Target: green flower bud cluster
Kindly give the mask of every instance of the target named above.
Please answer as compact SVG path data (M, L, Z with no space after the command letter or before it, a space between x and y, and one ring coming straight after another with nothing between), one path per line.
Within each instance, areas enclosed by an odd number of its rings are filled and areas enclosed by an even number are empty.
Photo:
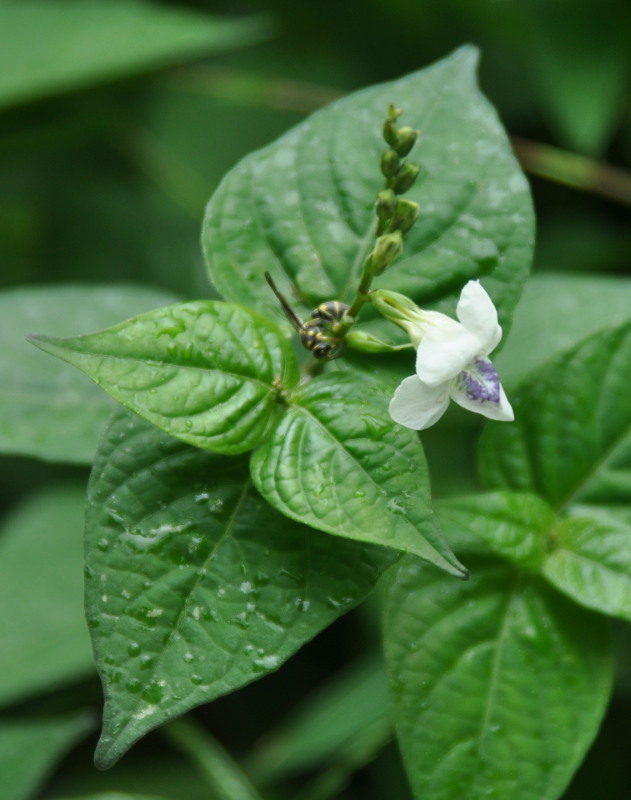
M382 154L380 165L385 181L385 188L377 194L375 209L377 220L376 239L373 247L365 259L362 273L355 297L339 323L337 333L340 339L346 338L355 322L361 309L368 299L374 277L384 272L403 252L403 239L418 217L419 205L412 201L401 199L400 195L411 189L420 172L418 165L406 159L417 139L419 132L409 127L397 127L397 121L401 111L390 104L382 132L387 147ZM361 349L391 347L386 344L356 340L355 345Z
M366 266L373 276L381 274L403 251L402 237L410 230L417 218L419 211L418 203L397 197L409 190L417 179L420 171L417 164L402 159L411 151L419 132L409 127L398 128L396 124L401 111L390 105L387 117L383 127L383 136L388 146L382 154L380 166L382 173L386 179L386 188L377 195L375 210L378 221L377 230L377 239L374 247L367 259Z

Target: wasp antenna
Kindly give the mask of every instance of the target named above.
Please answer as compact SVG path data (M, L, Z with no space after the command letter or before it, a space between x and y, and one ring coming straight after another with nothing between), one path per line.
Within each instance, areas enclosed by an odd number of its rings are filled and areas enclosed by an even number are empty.
M292 309L286 299L277 288L269 272L265 270L264 274L267 281L282 307L287 318L297 331L301 331L303 328L303 322L298 317Z

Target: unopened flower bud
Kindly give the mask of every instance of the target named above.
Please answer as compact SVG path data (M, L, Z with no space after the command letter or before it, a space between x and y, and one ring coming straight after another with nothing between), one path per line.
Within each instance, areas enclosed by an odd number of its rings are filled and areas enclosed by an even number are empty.
M394 345L383 341L364 330L353 328L348 334L345 341L352 348L361 352L372 353L383 353L411 349L411 344Z
M400 230L402 234L407 233L413 226L419 214L419 204L409 200L399 199L397 205L394 215L390 224L391 230Z
M420 170L418 166L411 162L406 162L398 172L392 186L393 189L396 194L402 194L411 188L419 174Z
M394 149L388 148L383 153L381 159L381 170L383 175L387 178L394 178L397 174L399 169L400 161L398 154Z
M418 347L425 330L428 317L433 312L424 312L408 297L399 293L388 290L375 290L370 293L370 299L374 307L387 319L404 329L408 334L414 347Z
M396 125L397 120L401 112L391 104L388 110L388 115L383 127L383 137L388 144L393 147L397 146L399 139L398 132Z
M393 146L401 157L405 157L410 152L416 141L418 136L418 131L409 127L403 127L397 131L397 142Z
M396 196L392 189L387 189L377 193L376 210L376 215L381 220L389 220L396 212L398 205L398 201Z
M379 275L402 253L403 249L402 233L397 230L378 237L373 250L369 257L369 266L370 272L374 275Z

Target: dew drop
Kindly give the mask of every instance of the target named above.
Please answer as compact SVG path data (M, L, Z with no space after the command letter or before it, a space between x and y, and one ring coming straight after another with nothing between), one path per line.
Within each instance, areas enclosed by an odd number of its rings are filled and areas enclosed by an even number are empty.
M148 703L155 704L159 703L162 699L164 694L163 687L160 682L152 681L145 689L143 693L143 697Z

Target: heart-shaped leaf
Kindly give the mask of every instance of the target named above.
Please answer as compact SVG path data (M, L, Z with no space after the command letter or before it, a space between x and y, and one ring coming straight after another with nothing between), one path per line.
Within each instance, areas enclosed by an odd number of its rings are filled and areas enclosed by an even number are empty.
M388 591L384 620L387 659L391 678L397 731L409 779L416 796L436 800L482 800L489 797L517 800L556 800L569 781L595 735L606 706L612 683L612 664L606 619L576 606L540 581L499 563L474 562L470 582L453 582L406 556L396 568Z
M171 435L196 446L219 452L233 454L250 450L265 437L281 410L280 393L298 381L297 363L290 346L279 329L260 315L236 305L212 301L198 301L168 306L139 316L101 332L68 339L39 336L30 338L40 348L80 368L120 402Z
M431 504L427 468L422 447L416 434L395 424L387 413L389 394L377 383L345 374L336 373L314 379L296 392L294 401L268 439L252 454L251 469L254 482L263 496L285 515L318 529L338 536L382 545L415 554L460 578L469 575L443 540L436 524Z
M528 187L495 112L475 86L476 50L467 46L434 65L396 80L357 92L316 113L273 144L247 157L226 177L209 203L203 227L203 243L211 280L224 298L280 314L277 302L265 284L263 270L269 270L281 289L302 313L324 299L348 300L356 285L365 258L375 239L374 195L384 186L378 165L384 143L380 134L389 103L403 109L402 124L420 129L420 138L410 156L422 166L422 176L406 196L420 204L420 218L406 238L405 254L383 275L384 286L404 292L423 306L449 298L442 310L453 311L458 291L468 279L482 277L505 325L519 296L529 266L533 242L533 217Z
M86 585L87 614L106 697L103 734L95 757L100 766L110 766L141 736L164 721L273 671L308 640L364 598L384 569L397 557L385 549L336 539L308 529L274 511L253 489L244 459L213 454L167 436L138 417L121 409L104 432L88 491Z

